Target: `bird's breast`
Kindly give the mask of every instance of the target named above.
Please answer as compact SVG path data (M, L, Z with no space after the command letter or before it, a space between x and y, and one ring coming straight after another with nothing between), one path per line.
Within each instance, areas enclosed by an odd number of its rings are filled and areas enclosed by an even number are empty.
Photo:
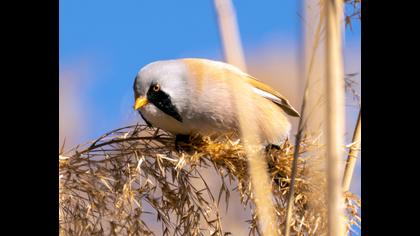
M190 130L186 127L184 123L179 121L172 117L168 115L152 104L148 104L146 105L140 109L140 111L146 120L152 124L152 126L163 129L163 130L176 134L189 134Z
M203 135L207 135L224 132L228 132L236 130L237 126L231 110L229 111L220 110L221 105L217 111L217 106L210 106L205 109L194 109L194 106L187 109L183 112L181 112L182 122L175 119L168 115L152 104L148 104L139 110L144 117L144 118L154 126L175 134L191 134L198 133Z

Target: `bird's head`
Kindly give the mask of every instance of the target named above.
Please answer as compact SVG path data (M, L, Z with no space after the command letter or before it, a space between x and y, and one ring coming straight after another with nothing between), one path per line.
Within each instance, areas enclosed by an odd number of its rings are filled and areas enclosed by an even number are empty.
M140 110L147 106L154 106L163 112L181 122L182 122L181 112L187 104L188 89L186 75L186 71L187 69L184 64L174 60L168 61L160 61L149 64L142 68L138 73L135 80L133 88L134 90L135 99L134 110Z

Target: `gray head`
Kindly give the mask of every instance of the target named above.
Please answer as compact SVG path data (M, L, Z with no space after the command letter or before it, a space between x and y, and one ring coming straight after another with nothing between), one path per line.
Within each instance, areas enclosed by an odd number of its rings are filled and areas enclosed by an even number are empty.
M135 79L133 88L136 101L135 108L136 110L149 103L151 103L162 111L180 121L182 121L180 114L188 103L188 95L189 93L187 84L187 68L182 62L174 60L169 60L165 61L159 61L148 64L139 71Z

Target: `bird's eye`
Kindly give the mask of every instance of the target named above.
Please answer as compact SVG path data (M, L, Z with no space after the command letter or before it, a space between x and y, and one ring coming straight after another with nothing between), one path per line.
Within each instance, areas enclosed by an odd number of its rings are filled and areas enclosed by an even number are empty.
M153 87L153 89L156 93L157 92L160 90L160 85L159 84L155 84Z

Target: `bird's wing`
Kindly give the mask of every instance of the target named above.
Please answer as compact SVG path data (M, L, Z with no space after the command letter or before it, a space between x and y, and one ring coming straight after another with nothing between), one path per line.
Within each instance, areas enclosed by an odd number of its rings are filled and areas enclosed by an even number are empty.
M253 91L259 95L273 102L279 106L289 115L297 117L301 117L300 116L299 112L295 110L287 99L281 94L273 89L269 86L259 81L253 77L247 74L245 74L247 75L242 77L245 78L247 82L253 86Z
M259 81L255 78L243 72L239 69L229 64L217 61L214 61L206 59L186 58L182 60L190 66L190 70L200 79L204 78L203 74L211 73L213 79L225 79L230 76L221 75L220 73L224 73L228 72L235 76L245 79L247 83L251 84L254 87L253 92L275 103L281 108L289 115L297 117L300 117L300 114L296 111L285 97L278 92L273 89L269 86ZM211 68L206 70L206 68Z

